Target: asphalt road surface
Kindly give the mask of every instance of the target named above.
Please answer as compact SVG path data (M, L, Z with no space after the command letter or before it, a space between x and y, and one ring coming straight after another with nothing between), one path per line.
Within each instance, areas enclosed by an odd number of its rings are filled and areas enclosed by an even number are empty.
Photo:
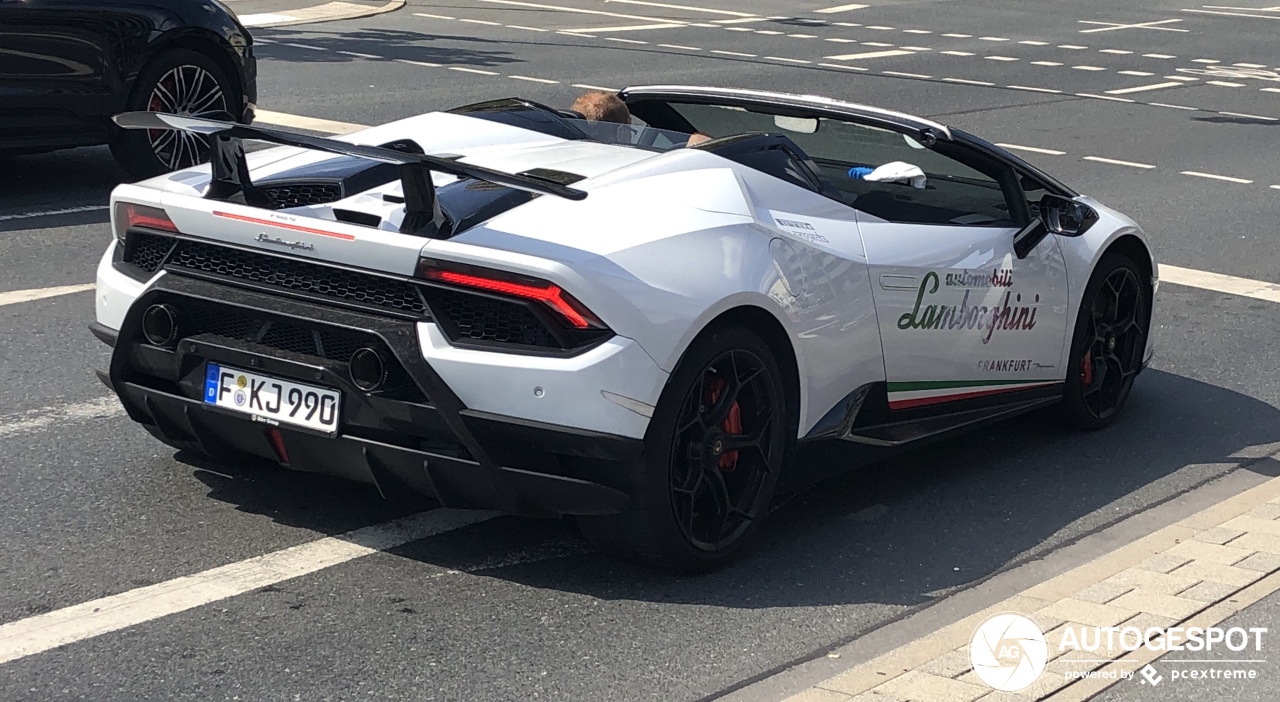
M774 514L767 535L748 557L717 575L679 579L593 554L567 523L501 517L441 518L373 553L262 587L241 579L240 594L165 616L162 594L128 605L134 625L0 662L0 699L385 700L696 700L708 698L860 635L1013 564L1035 557L1231 472L1261 469L1258 459L1280 448L1280 304L1166 282L1156 312L1157 361L1140 380L1123 419L1105 432L1080 436L1030 416L836 479L787 500ZM758 0L591 1L440 0L354 21L259 29L260 107L270 111L366 125L511 94L565 106L586 86L701 84L824 94L919 114L983 135L1137 219L1150 234L1163 264L1280 284L1280 47L1280 11L1227 9L1184 3L866 0L867 7L823 13L833 2ZM108 350L87 333L94 293L89 290L34 299L0 293L0 571L0 622L10 622L295 547L342 550L322 539L423 510L384 503L373 489L261 466L213 464L170 451L125 418L91 371L107 363ZM109 236L105 198L124 177L103 148L0 160L0 289L37 290L87 284ZM804 456L807 461L848 461L838 447ZM1202 699L1232 699L1206 687Z

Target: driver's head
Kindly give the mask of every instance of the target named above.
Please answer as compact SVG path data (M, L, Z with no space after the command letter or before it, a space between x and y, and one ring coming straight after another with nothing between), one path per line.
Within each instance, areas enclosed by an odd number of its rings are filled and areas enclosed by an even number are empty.
M617 95L601 91L591 91L582 95L573 103L571 110L583 115L589 121L611 122L621 124L630 124L631 116L628 107Z

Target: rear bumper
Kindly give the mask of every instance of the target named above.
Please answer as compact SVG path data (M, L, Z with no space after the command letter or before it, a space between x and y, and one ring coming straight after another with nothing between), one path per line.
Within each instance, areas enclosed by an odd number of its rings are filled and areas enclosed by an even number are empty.
M119 397L132 419L169 444L194 446L213 457L258 456L299 470L323 473L375 485L385 497L410 491L436 499L447 507L496 509L511 513L553 515L615 513L626 509L632 472L639 469L643 442L639 439L549 424L469 409L422 356L415 323L294 300L168 274L140 296L123 317L118 331L97 322L91 328L96 336L114 347L110 370L98 374ZM392 392L363 392L350 381L343 361L292 353L197 330L170 348L155 347L142 340L140 319L144 309L161 300L181 309L212 305L229 316L248 314L310 329L356 335L385 352L403 374L402 387ZM282 425L274 428L202 402L202 380L207 360L257 370L261 373L339 389L343 395L342 419L337 437ZM270 432L277 432L285 451L278 450Z

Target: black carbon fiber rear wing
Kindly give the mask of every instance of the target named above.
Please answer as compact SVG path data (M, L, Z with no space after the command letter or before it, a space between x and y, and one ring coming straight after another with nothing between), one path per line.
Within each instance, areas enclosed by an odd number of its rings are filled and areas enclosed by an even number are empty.
M267 206L267 199L252 184L242 142L246 139L355 157L393 164L399 167L405 200L405 216L399 231L419 235L426 230L439 230L445 221L437 200L430 172L435 171L488 182L539 194L546 194L573 200L583 200L587 192L549 180L525 174L511 174L442 157L385 147L363 145L287 131L200 118L153 112L128 112L114 116L115 123L123 129L180 130L212 138L214 148L211 157L212 180L204 197L258 207Z

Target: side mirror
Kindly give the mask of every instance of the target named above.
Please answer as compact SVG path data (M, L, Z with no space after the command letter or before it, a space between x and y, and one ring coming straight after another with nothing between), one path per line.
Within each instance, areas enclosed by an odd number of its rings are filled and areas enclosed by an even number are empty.
M1098 218L1098 213L1085 204L1061 196L1046 194L1039 202L1040 216L1049 232L1064 236L1079 236L1086 232Z

